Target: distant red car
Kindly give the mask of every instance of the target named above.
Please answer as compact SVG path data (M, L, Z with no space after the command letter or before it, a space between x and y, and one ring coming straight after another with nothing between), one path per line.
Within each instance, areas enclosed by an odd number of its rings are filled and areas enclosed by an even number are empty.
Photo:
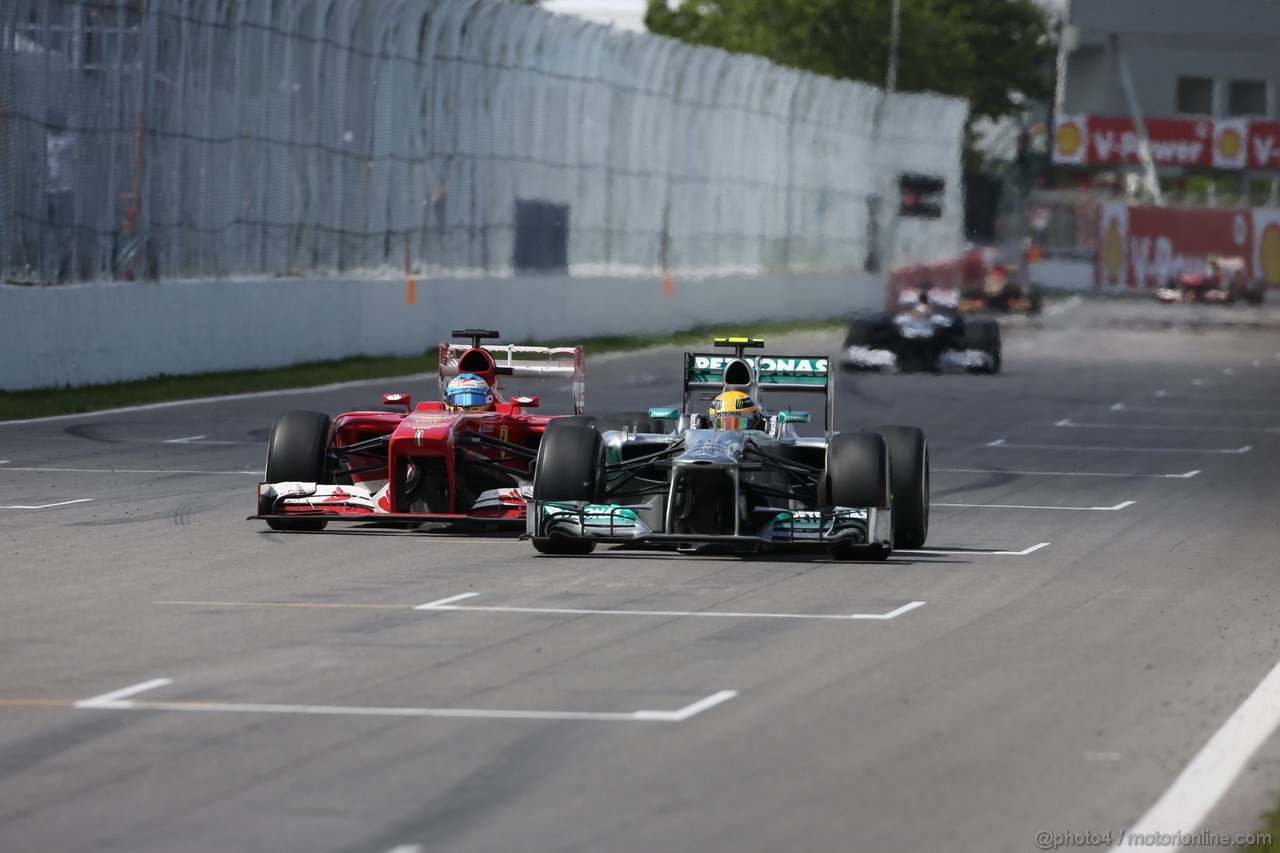
M1265 296L1265 283L1260 280L1249 281L1245 259L1241 257L1226 257L1208 256L1203 270L1181 272L1155 291L1156 300L1167 303L1178 302L1195 302L1221 304L1231 304L1240 299L1251 305L1261 304Z
M265 478L258 488L258 514L273 530L318 531L332 521L382 522L404 527L430 521L523 527L534 462L544 433L556 421L585 422L582 418L533 415L527 411L540 405L537 396L504 396L499 382L505 378L572 378L574 414L581 417L584 403L584 359L582 346L552 348L480 344L499 335L495 330L454 330L454 338L471 338L471 344L440 343L438 371L442 400L448 380L464 375L484 380L492 394L488 405L463 411L439 401L414 404L407 394L383 394L383 405L405 410L355 411L333 417L319 412L288 411L275 422L268 443Z

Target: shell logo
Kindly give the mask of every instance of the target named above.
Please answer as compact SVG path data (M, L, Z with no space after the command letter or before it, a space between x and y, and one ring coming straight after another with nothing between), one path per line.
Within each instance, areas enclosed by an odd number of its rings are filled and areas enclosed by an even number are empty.
M1123 242L1118 223L1114 219L1109 225L1103 248L1103 261L1107 274L1107 282L1112 283L1117 283L1121 280L1121 276L1124 259L1123 254ZM1279 251L1280 246L1276 246Z
M1078 152L1083 139L1080 130L1074 123L1063 123L1057 128L1056 141L1059 154L1064 157L1074 157Z
M1218 137L1217 142L1219 156L1225 160L1235 160L1241 152L1243 142L1240 134L1234 127L1228 127L1221 131Z
M1260 239L1259 248L1259 258L1262 276L1269 286L1280 285L1280 224L1271 223L1265 229Z

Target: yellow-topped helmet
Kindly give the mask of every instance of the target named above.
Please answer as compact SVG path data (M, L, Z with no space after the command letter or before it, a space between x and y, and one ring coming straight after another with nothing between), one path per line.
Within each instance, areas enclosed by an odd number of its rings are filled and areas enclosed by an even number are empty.
M749 395L742 391L733 390L721 393L715 399L709 413L715 429L740 430L753 428L758 419L759 414L756 404Z

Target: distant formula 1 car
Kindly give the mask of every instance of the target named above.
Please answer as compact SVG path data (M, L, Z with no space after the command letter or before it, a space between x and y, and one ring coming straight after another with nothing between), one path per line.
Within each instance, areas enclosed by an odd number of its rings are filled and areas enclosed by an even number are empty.
M587 422L587 418L538 416L526 412L540 405L537 396L502 397L501 378L571 378L575 416L582 414L584 399L584 360L582 347L481 346L481 340L499 337L495 330L454 330L454 338L471 338L471 344L440 343L438 374L443 402L412 403L408 394L384 393L383 403L405 411L353 411L332 418L320 412L287 411L274 423L268 444L264 482L259 485L257 516L275 530L314 531L323 529L329 521L393 522L400 526L436 521L523 526L532 480L531 465L548 430L565 422ZM444 392L459 379L464 387L453 406Z
M1241 257L1220 257L1207 256L1203 270L1182 272L1168 280L1165 285L1154 292L1157 300L1164 303L1193 302L1216 304L1231 304L1240 299L1250 305L1261 305L1265 298L1267 284L1261 279L1250 281L1247 276L1245 259Z
M992 317L964 317L955 308L956 292L904 287L899 296L901 303L899 312L853 319L848 329L840 362L844 369L858 371L892 371L997 373L1002 365L1000 325Z
M600 542L675 549L682 552L820 549L841 560L885 560L894 548L918 548L926 541L929 510L928 450L921 430L895 425L858 432L833 432L832 377L827 356L744 356L744 349L764 346L761 339L721 338L714 345L733 347L735 354L685 353L682 409L653 408L622 424L626 418L603 419L591 425L569 425L548 433L539 451L526 530L536 550L548 554L587 554ZM761 403L761 394L778 391L819 393L825 397L824 436L799 437L793 424L809 422L809 412L769 411ZM710 412L694 403L695 397L714 398Z

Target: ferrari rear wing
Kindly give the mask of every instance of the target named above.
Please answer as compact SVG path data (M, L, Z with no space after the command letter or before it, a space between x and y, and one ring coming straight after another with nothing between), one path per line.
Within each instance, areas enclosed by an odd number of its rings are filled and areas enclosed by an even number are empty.
M499 377L509 376L517 378L561 378L571 380L575 414L582 414L585 404L585 358L582 346L547 347L491 344L476 347L466 344L441 342L439 346L439 385L442 400L449 379L463 372L484 372L460 367L460 363L468 353L476 349L482 349L492 363L496 390L502 391Z

